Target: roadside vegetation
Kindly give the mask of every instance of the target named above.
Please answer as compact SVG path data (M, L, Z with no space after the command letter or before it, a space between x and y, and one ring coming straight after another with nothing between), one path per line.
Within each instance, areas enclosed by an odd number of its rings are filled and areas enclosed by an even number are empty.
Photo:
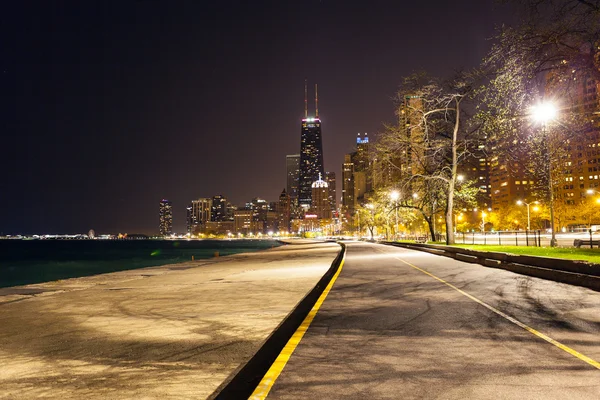
M600 249L596 248L591 249L587 248L540 247L526 246L510 246L488 245L470 245L456 244L455 247L465 248L480 251L501 252L519 255L526 255L548 257L575 260L583 260L593 263L600 264Z

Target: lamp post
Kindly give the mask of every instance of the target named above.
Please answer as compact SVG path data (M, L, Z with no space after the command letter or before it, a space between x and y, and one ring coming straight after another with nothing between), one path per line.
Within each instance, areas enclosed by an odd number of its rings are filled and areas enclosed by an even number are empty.
M600 194L600 191L593 189L589 189L585 192L590 195L595 194ZM591 221L592 223L592 218L590 214L589 223L590 229L591 231L591 225L592 227ZM600 198L597 198L596 201L596 203L600 204Z
M390 198L394 201L395 217L395 223L394 238L397 238L398 227L397 202L400 196L400 193L396 190L395 190L390 193Z
M485 233L485 218L486 214L483 210L482 212L482 232Z
M532 116L535 121L541 123L543 139L545 141L546 175L548 182L548 191L550 214L551 237L550 244L551 247L556 247L557 241L555 233L554 212L554 199L552 177L552 170L548 136L547 131L547 123L556 118L557 111L555 106L551 103L541 103L532 108Z
M458 221L462 221L463 217L463 214L461 213L459 214L455 214L454 217L455 221L454 228L455 235L457 233L457 229Z
M525 204L527 208L527 229L528 231L531 230L530 223L530 203L520 200L518 200L517 203L519 205ZM535 201L531 203L534 204L538 204L538 201Z

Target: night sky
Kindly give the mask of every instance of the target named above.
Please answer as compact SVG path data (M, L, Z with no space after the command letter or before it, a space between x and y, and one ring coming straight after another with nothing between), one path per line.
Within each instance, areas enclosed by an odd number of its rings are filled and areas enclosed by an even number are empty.
M0 9L1 37L0 41L1 141L0 233L78 233L93 229L98 233L138 232L155 234L158 230L158 202L165 197L174 203L174 231L185 231L185 206L193 199L222 194L238 206L256 196L274 202L285 185L285 155L299 153L305 77L310 88L319 83L319 112L322 119L325 169L335 171L339 181L344 154L353 150L357 132L374 134L394 118L392 98L403 76L422 69L436 75L446 75L457 69L476 66L487 51L496 25L511 18L510 11L491 0L451 1L292 1L84 1L1 2ZM311 93L308 110L315 110Z

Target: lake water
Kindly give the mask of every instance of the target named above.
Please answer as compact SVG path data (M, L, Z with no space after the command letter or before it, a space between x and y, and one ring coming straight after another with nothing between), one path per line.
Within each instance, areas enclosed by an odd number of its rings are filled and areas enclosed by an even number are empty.
M0 240L0 287L6 287L100 274L105 273L189 261L193 255L196 260L213 257L218 250L220 256L265 249L281 245L276 240L188 240L177 241L171 240Z

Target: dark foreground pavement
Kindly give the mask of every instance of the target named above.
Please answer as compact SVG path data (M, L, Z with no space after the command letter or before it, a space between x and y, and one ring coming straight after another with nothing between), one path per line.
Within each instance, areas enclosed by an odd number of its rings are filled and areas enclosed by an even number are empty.
M591 290L519 275L506 271L488 268L422 252L367 243L349 243L346 261L340 276L309 329L269 394L270 399L600 399L600 370L526 330L473 300L468 294L595 361L600 361L600 293ZM418 267L461 289L464 293L413 267Z
M315 243L285 246L270 250L199 261L12 288L0 289L0 399L204 399L253 356L268 336L327 271L340 250L340 246L334 243Z

